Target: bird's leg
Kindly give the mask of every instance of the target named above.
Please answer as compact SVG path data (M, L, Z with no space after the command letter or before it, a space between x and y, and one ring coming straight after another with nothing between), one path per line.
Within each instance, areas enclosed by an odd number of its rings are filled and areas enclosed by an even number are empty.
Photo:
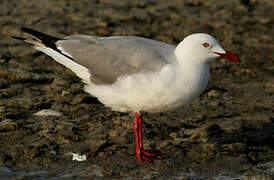
M159 156L162 154L159 152L148 152L143 149L142 136L142 120L139 116L138 112L136 112L135 115L134 119L134 123L133 128L134 126L134 131L136 147L136 154L138 161L142 162L143 161L151 162L153 160L158 159L162 159Z
M138 123L139 129L138 127L139 133L138 132L139 136L139 144L141 152L146 156L158 156L162 154L159 152L150 152L146 151L143 149L142 136L142 118L139 117L138 119Z
M135 140L136 146L136 156L138 160L138 161L142 162L144 160L142 160L140 148L139 135L138 136L139 131L138 128L139 130L138 119L138 113L136 112L134 119L133 125L134 133Z

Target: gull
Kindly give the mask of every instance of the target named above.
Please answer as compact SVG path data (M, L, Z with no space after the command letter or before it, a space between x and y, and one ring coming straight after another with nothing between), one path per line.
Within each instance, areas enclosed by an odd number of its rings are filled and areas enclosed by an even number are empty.
M224 50L215 38L208 34L202 33L191 34L186 37L176 46L163 42L146 38L133 36L122 36L102 37L86 35L71 35L60 39L29 28L22 28L22 31L32 36L30 38L14 37L15 38L33 44L35 49L43 52L76 74L82 81L85 84L84 91L95 97L102 103L114 111L123 112L131 112L135 113L133 124L136 148L136 156L139 162L150 162L156 159L162 159L161 152L151 152L147 151L143 148L142 137L142 119L139 114L143 112L153 113L166 111L174 109L199 96L207 86L209 80L210 70L209 63L224 58L236 62L241 62L240 58L234 54Z

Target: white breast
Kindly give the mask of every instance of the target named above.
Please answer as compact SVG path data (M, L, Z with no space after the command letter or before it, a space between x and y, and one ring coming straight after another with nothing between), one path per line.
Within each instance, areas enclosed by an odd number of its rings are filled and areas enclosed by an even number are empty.
M207 64L205 67L190 67L186 70L179 67L175 64L169 64L163 68L160 72L154 73L143 73L145 72L119 78L113 85L95 85L90 83L85 87L85 91L98 98L99 101L116 111L125 112L134 112L138 111L151 112L160 112L169 110L177 107L183 104L187 101L199 95L205 88L207 84L209 76L209 68Z

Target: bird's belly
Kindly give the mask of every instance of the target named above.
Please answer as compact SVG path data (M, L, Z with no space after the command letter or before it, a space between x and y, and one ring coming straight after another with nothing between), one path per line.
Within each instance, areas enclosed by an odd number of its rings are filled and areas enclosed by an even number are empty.
M151 89L145 89L147 90L142 90L136 91L136 90L119 93L113 94L113 92L109 92L109 96L105 94L103 95L96 96L100 102L101 102L106 106L111 108L116 111L125 112L137 112L141 111L146 112L161 112L170 110L177 107L181 105L185 102L185 100L177 94L177 95L168 89L160 90L156 91Z
M193 91L185 91L179 88L178 89L169 87L157 89L153 88L146 88L142 89L136 87L136 89L132 90L114 93L113 89L107 93L101 94L103 95L96 96L104 105L111 108L116 111L125 112L135 112L139 111L148 112L159 112L168 111L178 107L182 105L188 101L198 96L202 91L202 89L196 90L198 89L193 89Z
M199 95L203 90L206 86L207 82L208 81L200 78L185 80L187 79L178 78L172 69L167 66L165 70L164 68L161 73L157 74L138 74L127 77L119 81L112 85L101 86L91 85L86 85L85 91L98 98L98 100L108 107L109 107L116 111L125 112L134 112L138 111L151 112L158 112L167 111L177 107L183 104L187 101Z

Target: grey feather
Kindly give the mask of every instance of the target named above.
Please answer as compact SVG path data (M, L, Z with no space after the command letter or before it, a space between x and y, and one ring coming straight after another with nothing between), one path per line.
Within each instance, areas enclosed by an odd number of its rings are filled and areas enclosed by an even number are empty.
M113 84L119 77L141 72L141 71L148 72L153 72L158 71L166 65L174 61L174 54L175 46L158 41L139 37L129 36L100 37L84 35L74 35L63 38L65 39L56 41L57 48L61 50L65 54L71 56L75 62L89 69L91 74L91 82L98 84Z

